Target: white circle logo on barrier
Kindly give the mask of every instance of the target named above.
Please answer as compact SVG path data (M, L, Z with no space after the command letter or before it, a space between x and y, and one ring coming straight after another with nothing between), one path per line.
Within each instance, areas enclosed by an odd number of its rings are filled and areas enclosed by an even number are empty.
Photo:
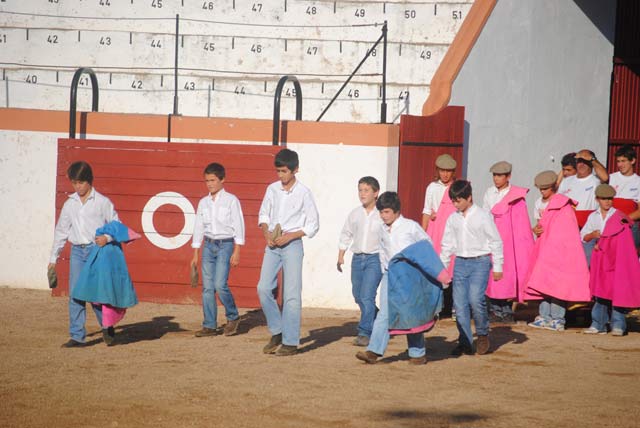
M168 250L176 249L181 247L191 239L195 221L195 212L193 206L186 197L176 192L162 192L157 194L148 201L143 210L142 217L142 228L145 235L151 243L160 248ZM184 215L184 227L180 233L172 237L166 237L159 234L156 230L153 223L153 216L156 210L163 205L174 205L181 209Z

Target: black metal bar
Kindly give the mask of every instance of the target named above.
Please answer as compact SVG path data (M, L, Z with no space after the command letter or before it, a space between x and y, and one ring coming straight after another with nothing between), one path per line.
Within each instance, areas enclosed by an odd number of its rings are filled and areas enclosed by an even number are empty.
M320 115L315 121L320 121L320 120L331 106L340 94L360 68L368 58L385 36L385 32L380 36L371 49L368 50L365 56L350 75L325 108Z
M385 20L382 30L383 36L383 62L382 85L382 92L381 115L381 123L386 123L387 117L386 89L386 78L387 56L387 21Z
M75 139L76 129L77 92L79 82L82 74L87 73L90 77L92 88L92 111L97 113L99 102L99 91L97 78L94 71L90 68L83 67L78 69L77 69L73 76L70 91L70 101L69 134L69 139Z
M291 74L281 77L277 85L274 98L273 130L272 139L272 144L275 146L279 145L280 119L280 104L282 91L287 81L292 81L294 85L296 101L296 120L302 120L302 93L300 84L297 78Z
M174 95L173 112L174 116L179 114L178 107L178 65L179 43L179 14L176 14L176 19L175 42L175 53L174 76Z

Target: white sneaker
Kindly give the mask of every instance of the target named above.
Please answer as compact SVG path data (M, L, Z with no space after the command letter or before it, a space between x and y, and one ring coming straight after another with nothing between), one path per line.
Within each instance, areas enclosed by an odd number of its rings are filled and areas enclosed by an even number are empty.
M589 328L582 331L583 334L595 334L606 335L607 333L607 331L601 331L596 328L592 326L589 327Z
M625 334L625 333L622 329L614 328L611 332L613 336L624 336Z
M547 324L544 328L549 330L561 332L565 330L565 326L563 321L557 320L552 320L551 322Z

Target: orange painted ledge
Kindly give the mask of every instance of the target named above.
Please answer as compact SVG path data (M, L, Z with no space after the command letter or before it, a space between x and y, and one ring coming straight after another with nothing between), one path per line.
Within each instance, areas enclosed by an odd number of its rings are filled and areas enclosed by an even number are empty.
M171 139L197 140L201 139L230 142L234 141L271 142L272 134L272 121L260 119L214 118L139 114L89 112L77 113L76 126L76 137L82 134L127 137L144 137L166 139L170 130ZM325 122L281 121L280 140L293 143L324 144L337 144L380 147L394 147L399 145L399 126L392 124L368 124ZM1 108L0 113L0 129L6 130L62 133L69 134L69 113L61 111Z

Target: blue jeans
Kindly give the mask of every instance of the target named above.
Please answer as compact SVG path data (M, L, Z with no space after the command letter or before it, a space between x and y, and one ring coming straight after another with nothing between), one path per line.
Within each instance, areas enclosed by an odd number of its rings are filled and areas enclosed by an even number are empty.
M490 312L499 317L502 318L506 316L513 315L512 304L509 300L503 299L496 299L490 298L489 301L490 308Z
M376 315L370 340L367 350L382 356L386 350L390 338L389 331L388 308L388 287L387 272L385 272L380 283L380 309ZM422 357L426 354L425 346L424 333L407 334L408 351L409 357L414 358Z
M354 254L352 260L351 272L352 292L355 302L360 306L361 316L358 328L358 335L363 336L370 337L376 315L377 309L375 301L378 287L382 276L379 254L366 254Z
M486 304L485 294L488 283L489 274L491 267L491 260L489 256L467 259L456 257L453 275L453 305L456 312L456 323L459 333L459 344L470 348L473 344L473 334L471 328L471 317L473 315L477 336L488 335L489 329L489 322Z
M86 336L86 331L85 327L86 319L86 302L72 298L71 295L78 279L81 271L93 248L94 244L84 246L72 245L70 261L69 286L69 301L68 305L69 315L69 331L71 339L84 343ZM99 325L102 327L102 309L101 305L92 305L92 307L97 319Z
M616 307L612 305L610 300L598 298L596 296L594 305L591 312L592 320L591 326L595 328L599 331L607 331L607 323L611 322L611 329L619 329L625 332L626 330L626 321L625 316L628 311L627 308ZM611 309L611 316L610 318L609 311Z
M239 314L233 296L228 286L228 278L230 266L230 259L234 249L234 241L205 240L202 252L202 273L203 283L202 300L204 316L203 327L214 329L217 328L217 309L216 294L225 308L226 317L228 321L238 320Z
M540 303L539 308L539 314L544 320L548 322L554 321L561 322L563 325L565 322L566 307L566 302L546 295Z
M583 249L586 257L588 267L589 265L590 267L590 261L593 250L597 242L597 239L593 239L589 242L582 242Z
M296 239L283 247L265 248L259 283L257 289L262 309L265 315L269 330L272 335L282 334L282 344L292 346L299 346L300 340L302 273L302 265L304 253L302 239ZM283 305L281 313L274 295L277 285L277 275L281 268L283 269Z

